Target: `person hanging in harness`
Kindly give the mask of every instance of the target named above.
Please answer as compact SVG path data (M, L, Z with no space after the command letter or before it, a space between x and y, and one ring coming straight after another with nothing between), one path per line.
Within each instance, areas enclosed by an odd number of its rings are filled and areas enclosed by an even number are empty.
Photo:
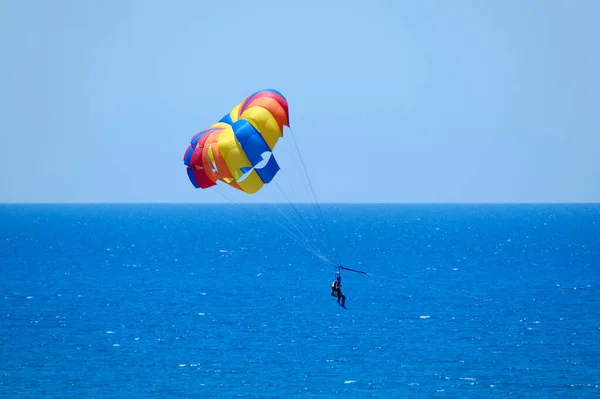
M341 300L341 307L346 308L345 304L346 298L344 294L342 293L341 288L341 276L338 271L338 273L336 279L332 284L331 295L332 296L337 297L337 302L339 305Z

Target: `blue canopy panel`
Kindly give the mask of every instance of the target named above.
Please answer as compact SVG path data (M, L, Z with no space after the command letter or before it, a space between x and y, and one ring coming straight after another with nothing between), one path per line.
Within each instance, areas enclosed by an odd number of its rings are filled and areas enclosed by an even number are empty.
M256 130L252 124L246 120L241 120L232 124L233 131L236 138L254 169L265 184L270 183L280 169L276 160L269 147L258 130ZM245 168L241 171L245 173L251 168Z

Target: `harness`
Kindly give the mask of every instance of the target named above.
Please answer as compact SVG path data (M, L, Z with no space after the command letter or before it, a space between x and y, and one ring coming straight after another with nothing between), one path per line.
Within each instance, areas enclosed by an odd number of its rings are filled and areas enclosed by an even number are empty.
M335 288L336 281L335 280L332 284L331 292L331 296L337 297L338 295L339 289Z

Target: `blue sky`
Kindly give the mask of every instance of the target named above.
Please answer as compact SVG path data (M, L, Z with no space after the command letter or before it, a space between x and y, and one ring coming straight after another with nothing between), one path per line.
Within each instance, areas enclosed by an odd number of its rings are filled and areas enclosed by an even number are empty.
M192 135L217 121L248 94L264 88L276 88L289 100L292 129L318 198L323 202L600 202L600 24L600 2L594 1L289 1L33 1L0 1L0 202L211 202L224 200L216 191L194 189L189 182L181 159ZM288 166L278 180L282 185L297 182L299 175L285 149L289 139L275 158ZM278 200L271 186L252 201Z

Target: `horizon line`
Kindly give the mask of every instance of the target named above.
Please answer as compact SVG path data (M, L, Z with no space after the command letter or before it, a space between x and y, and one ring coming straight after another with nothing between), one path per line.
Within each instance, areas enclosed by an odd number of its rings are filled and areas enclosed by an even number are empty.
M446 202L442 201L399 202L298 202L240 202L236 203L226 202L182 202L154 201L124 202L116 201L62 202L49 201L45 202L0 202L0 205L600 205L600 201L579 202L573 201L542 201L538 202L532 201L525 201L521 202L515 201L505 202L479 201L450 201Z

